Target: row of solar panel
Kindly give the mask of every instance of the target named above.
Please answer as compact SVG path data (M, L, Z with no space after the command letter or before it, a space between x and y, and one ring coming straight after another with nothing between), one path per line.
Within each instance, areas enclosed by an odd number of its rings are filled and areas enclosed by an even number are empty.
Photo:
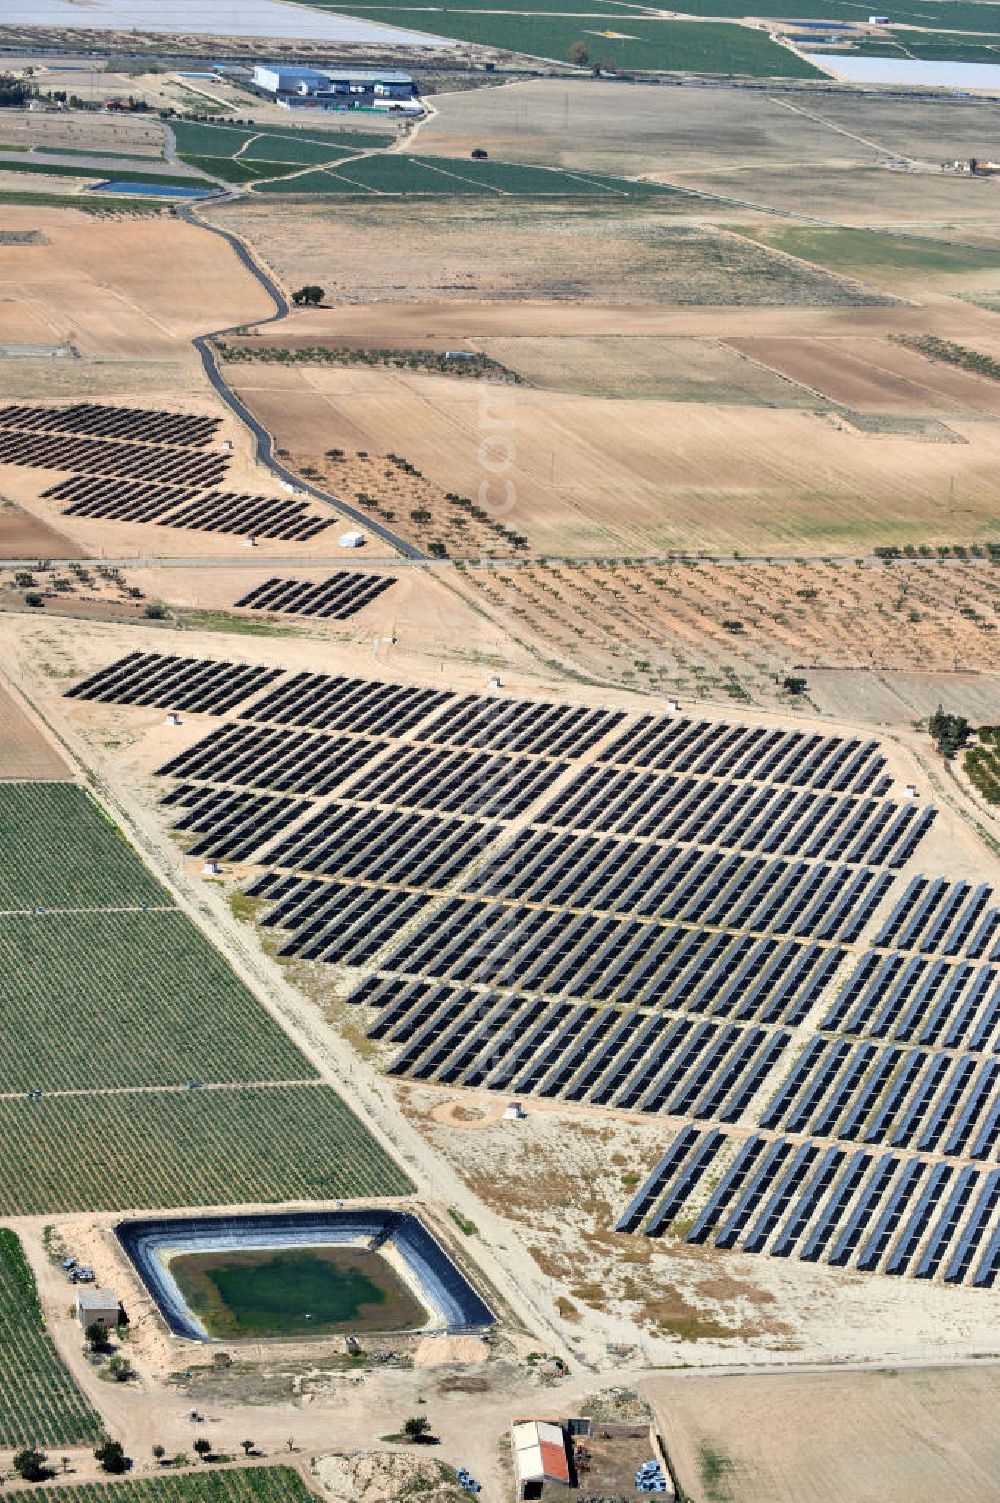
M395 576L345 571L340 571L319 582L275 577L271 577L234 602L237 607L344 620L358 612L396 582Z
M957 1054L816 1037L809 1042L760 1121L764 1128L902 1147L944 1155L979 1159L996 1158L1000 1133L1000 1060L972 1053ZM982 1043L995 1041L1000 1013L1000 990L995 987L984 1012Z
M350 1001L382 1010L367 1036L400 1046L389 1073L453 1085L508 1091L620 1109L737 1122L788 1043L788 1034L725 1023L559 1001L382 976L370 978Z
M636 766L826 788L834 792L872 792L881 796L891 785L891 779L881 775L886 764L876 742L738 725L647 715L634 722L602 755L600 761Z
M906 863L932 822L936 811L879 800L837 796L817 791L796 791L788 787L686 777L587 765L560 792L539 820L549 824L802 856L898 867Z
M161 802L180 807L185 811L172 827L176 831L197 833L202 837L190 847L188 854L218 860L249 861L257 849L275 837L310 807L304 800L262 795L245 791L220 790L202 785L179 784Z
M404 811L387 811L341 803L320 810L267 853L267 862L280 868L372 882L441 887L454 881L474 858L477 848L496 836L495 828L474 820L460 820ZM295 924L303 923L308 914L295 914Z
M985 999L993 994L996 974L990 967L974 967L968 963L872 952L866 955L822 1022L823 1029L877 1038L892 1038L948 1048L986 1048L991 1035L989 1023L983 1023Z
M566 768L566 764L476 752L446 752L430 746L398 746L388 740L268 728L247 724L227 724L212 730L206 737L159 768L159 774L319 795L337 790L369 801L512 819L521 814Z
M0 427L31 431L56 432L136 440L152 444L163 444L184 447L202 447L211 440L222 420L217 417L176 413L155 409L141 409L84 403L62 407L10 405L0 408Z
M94 516L117 521L132 521L162 526L304 542L334 524L335 517L316 516L302 500L217 491L200 491L189 487L138 485L118 478L75 476L48 488L42 496L72 502L63 508L63 515Z
M399 736L416 731L419 740L557 757L567 754L580 756L624 719L624 713L531 701L498 699L300 672L243 712L244 717L291 725L372 733L384 732Z
M931 879L919 874L911 880L876 939L877 945L891 945L900 950L914 950L949 955L965 954L976 959L989 952L989 959L1000 959L1000 911L989 904L995 893L988 884L973 885L963 881L953 883L943 878Z
M783 1138L771 1142L758 1134L739 1142L719 1133L683 1129L620 1218L617 1230L661 1236L681 1214L696 1217L685 1234L686 1242L816 1262L931 1280L940 1273L945 1282L991 1288L1000 1270L1000 1170L956 1166L907 1155L852 1152L814 1142L792 1145Z
M6 430L0 430L0 462L24 467L116 475L206 487L219 484L229 464L228 456L201 451L151 446L119 441Z
M762 1022L796 1024L808 1013L844 955L838 948L562 912L527 909L455 898L437 899L383 887L353 887L339 880L317 885L312 879L268 873L248 890L252 896L269 896L277 905L263 922L291 930L280 954L335 964L363 965L385 950L384 967L403 974L433 976L502 987Z
M259 691L281 674L281 670L222 661L133 652L66 691L67 697L146 706L167 707L176 710L197 710L223 715L252 693Z
M483 867L468 884L471 891L530 903L609 911L691 924L806 936L850 943L857 939L894 880L888 873L859 868L740 855L690 846L655 845L629 840L532 829Z

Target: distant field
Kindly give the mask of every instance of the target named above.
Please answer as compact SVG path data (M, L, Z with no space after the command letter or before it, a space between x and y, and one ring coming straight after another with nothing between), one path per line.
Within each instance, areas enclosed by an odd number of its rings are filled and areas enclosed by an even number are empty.
M819 71L792 52L773 43L766 34L727 23L669 21L614 9L593 17L573 15L574 6L564 5L565 14L535 14L530 6L521 14L459 9L424 10L392 7L353 5L351 14L472 43L563 61L574 43L584 41L594 61L607 60L619 68L748 75L766 77L816 77Z
M672 193L669 187L580 172L569 172L503 162L385 153L356 158L324 171L310 172L259 187L259 193L347 193L381 195L507 195L517 197L656 197ZM243 158L231 164L240 169Z
M37 175L43 177L62 177L102 179L114 174L117 159L109 156L107 164L100 167L54 163L29 157L16 156L10 159L0 160L0 171ZM197 180L191 175L154 174L133 171L129 166L128 177L129 182L167 186L192 186Z
M918 273L947 273L960 274L1000 268L1000 252L984 246L954 245L928 238L905 237L864 229L830 228L809 228L794 226L770 226L746 232L766 245L823 266L830 270L862 275L867 271L890 270Z
M0 1099L0 1134L5 1148L0 1160L0 1214L11 1216L90 1210L148 1209L401 1195L413 1191L409 1178L385 1153L332 1089L320 1085L268 1086L130 1093Z
M0 1227L0 1437L0 1448L26 1445L57 1446L81 1444L96 1439L101 1431L101 1420L78 1391L46 1331L32 1273L14 1231Z

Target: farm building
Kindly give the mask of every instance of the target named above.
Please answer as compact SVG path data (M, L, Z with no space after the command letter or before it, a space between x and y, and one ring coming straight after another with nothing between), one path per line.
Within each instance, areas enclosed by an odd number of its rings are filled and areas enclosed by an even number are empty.
M119 1302L115 1293L107 1288L95 1288L80 1289L76 1297L76 1312L81 1325L85 1330L92 1325L100 1325L109 1331L117 1328L119 1321Z
M564 1429L559 1423L542 1420L520 1420L511 1424L512 1445L518 1500L542 1499L547 1486L566 1488L570 1482L569 1463Z
M290 108L303 107L335 108L342 107L380 107L392 102L410 102L416 94L415 82L408 73L393 69L378 70L362 69L322 70L303 67L287 67L280 65L255 65L253 72L253 84L264 93L276 98L277 102Z

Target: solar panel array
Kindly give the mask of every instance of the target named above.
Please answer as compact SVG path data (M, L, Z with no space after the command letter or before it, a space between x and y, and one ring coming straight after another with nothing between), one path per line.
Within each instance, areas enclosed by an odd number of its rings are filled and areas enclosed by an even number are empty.
M235 602L236 607L343 620L358 612L395 583L394 576L348 571L340 571L319 582L272 577L257 586Z
M905 1275L991 1289L1000 1270L1000 1168L935 1160L925 1156L845 1148L813 1138L797 1141L755 1133L743 1139L690 1127L680 1132L619 1220L617 1230L659 1236L683 1213L692 1223L684 1234L686 1242L817 1262L894 1276Z
M1000 1262L996 1225L1000 1180L1000 916L991 887L901 873L935 813L892 797L883 757L873 743L717 724L715 761L702 723L317 674L262 671L262 681L238 687L236 720L217 724L159 770L174 781L165 797L198 853L253 865L249 887L284 956L344 967L370 1035L388 1050L390 1072L443 1085L497 1090L608 1109L690 1119L619 1222L622 1230L662 1235L678 1221L692 1241L855 1268L990 1286ZM96 677L100 695L150 703L146 668L129 659ZM211 686L217 664L185 664L185 675ZM174 662L150 659L154 695Z
M181 485L138 485L113 479L76 476L45 489L42 497L69 501L62 509L64 515L100 517L109 520L147 523L161 526L305 542L335 523L334 517L317 517L303 500L275 498L236 492L202 491Z
M204 711L221 715L280 675L280 670L213 660L194 659L168 655L133 652L67 690L67 697L142 706L155 706L176 710Z
M41 493L47 498L65 502L63 514L305 542L334 523L334 516L316 516L303 499L267 497L213 489L222 483L231 462L229 454L207 451L220 423L220 418L147 409L78 404L62 407L9 405L0 408L0 462L30 468L64 470L72 474Z

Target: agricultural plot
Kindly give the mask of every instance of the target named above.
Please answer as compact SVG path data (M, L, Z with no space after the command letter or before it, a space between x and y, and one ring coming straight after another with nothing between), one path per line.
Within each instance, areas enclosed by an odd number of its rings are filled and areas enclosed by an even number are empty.
M0 914L33 910L158 907L173 902L126 840L84 789L72 783L27 783L0 783Z
M98 1439L102 1429L101 1420L78 1391L46 1331L34 1279L15 1232L0 1227L0 1424L0 1446L6 1449L27 1445L58 1446L83 1444Z
M0 1164L0 1213L10 1216L48 1214L56 1211L145 1209L407 1195L414 1187L333 1090L323 1085L301 1084L68 1096L0 1100L0 1132L5 1148Z
M304 166L335 163L361 149L388 145L391 136L360 132L312 132L281 127L258 130L179 121L172 124L180 159L199 170L233 183L246 184L282 176Z
M53 1496L53 1503L313 1503L315 1496L307 1487L298 1472L286 1466L265 1466L252 1468L228 1468L215 1471L119 1480L109 1485L99 1483L55 1486L45 1490Z
M564 62L573 43L583 41L596 61L607 60L616 68L718 74L740 74L758 77L814 77L818 71L792 51L778 46L765 34L737 25L668 21L624 12L594 17L579 14L486 12L473 9L426 11L394 7L372 9L366 4L353 4L352 13L390 24L496 48Z
M0 917L0 1094L0 1122L4 1151L0 1179L0 1215L58 1211L402 1193L410 1184L331 1089L317 1085L315 1069L166 892L145 873L138 858L83 791L70 784L0 785L0 869L9 907Z
M104 1089L154 1085L181 1085L194 1079L211 1082L312 1078L315 1071L189 919L177 910L119 913L48 913L0 917L0 1001L4 1044L0 1056L0 1091Z
M349 192L394 195L450 196L487 194L531 198L561 197L580 198L657 198L674 194L672 187L588 172L574 172L495 161L483 162L455 158L394 153L369 155L343 161L340 165L262 185L254 191L296 193Z

